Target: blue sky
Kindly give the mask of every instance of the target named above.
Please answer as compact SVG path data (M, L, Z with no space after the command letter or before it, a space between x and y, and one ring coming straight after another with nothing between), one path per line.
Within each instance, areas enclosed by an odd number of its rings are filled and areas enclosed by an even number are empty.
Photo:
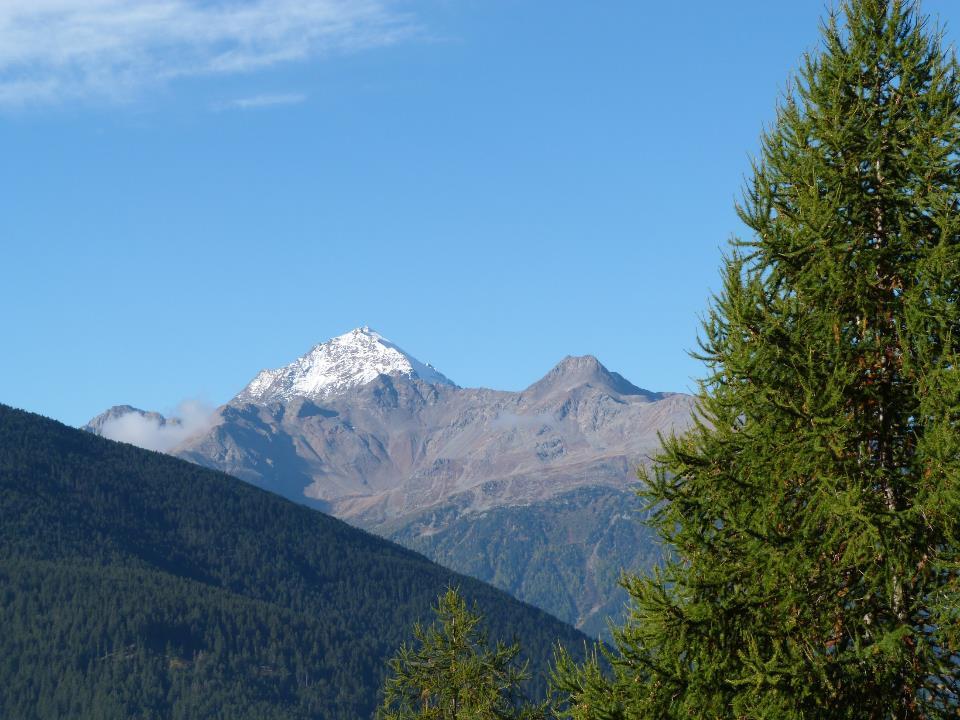
M188 397L224 403L260 369L285 364L316 343L366 323L461 384L520 390L567 354L592 354L639 385L658 390L690 390L702 368L689 357L729 237L741 230L732 208L761 130L801 55L817 43L821 0L710 2L459 0L229 0L9 0L0 7L0 237L2 244L0 400L78 425L113 403L168 410ZM948 0L928 0L923 8L947 24L949 40L960 23L960 7Z

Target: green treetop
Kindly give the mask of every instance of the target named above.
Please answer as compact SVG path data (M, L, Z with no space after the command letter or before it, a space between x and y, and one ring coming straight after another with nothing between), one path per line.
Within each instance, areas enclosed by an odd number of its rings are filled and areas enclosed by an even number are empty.
M739 213L753 237L734 243L723 272L723 287L704 322L700 356L709 369L700 391L702 420L686 437L668 439L652 475L643 477L656 528L675 553L654 576L626 582L634 603L630 620L616 635L610 676L591 663L579 669L561 655L556 680L571 718L955 718L960 687L957 580L960 520L960 251L960 112L957 64L913 3L899 0L849 0L824 24L822 49L807 58L764 143Z
M378 717L382 720L498 720L511 718L532 720L542 717L538 708L521 706L520 685L527 677L525 666L518 666L516 660L521 648L518 644L506 645L500 642L491 650L479 613L468 611L465 600L451 588L437 601L435 622L426 629L418 623L414 629L415 643L402 645L395 657L389 662L391 673L385 684L384 699Z

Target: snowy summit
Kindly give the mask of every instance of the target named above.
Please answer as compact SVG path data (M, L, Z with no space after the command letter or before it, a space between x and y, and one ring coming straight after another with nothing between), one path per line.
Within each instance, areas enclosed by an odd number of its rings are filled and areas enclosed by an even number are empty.
M310 351L287 366L273 370L262 370L237 397L235 401L261 403L280 400L286 401L294 397L301 396L316 400L336 395L374 380L379 375L401 375L437 385L455 384L428 364L422 363L368 327L364 326L315 346Z

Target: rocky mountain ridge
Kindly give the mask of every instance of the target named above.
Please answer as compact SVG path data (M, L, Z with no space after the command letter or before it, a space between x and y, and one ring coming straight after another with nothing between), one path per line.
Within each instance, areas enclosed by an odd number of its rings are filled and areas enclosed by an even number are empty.
M611 508L622 507L618 516L633 517L636 471L659 447L659 434L685 430L691 422L695 399L686 394L653 392L637 387L590 356L566 357L539 380L520 392L460 387L365 327L320 345L268 378L262 373L234 399L217 410L207 430L184 441L170 452L176 456L230 473L256 485L330 513L492 582L582 627L599 628L611 604L597 600L605 594L615 598L620 569L635 570L638 558L649 559L649 536L640 530L611 531ZM475 562L490 544L494 523L510 521L513 530L496 543L515 567L507 571L502 562ZM554 547L565 538L570 552ZM576 513L565 498L576 498Z

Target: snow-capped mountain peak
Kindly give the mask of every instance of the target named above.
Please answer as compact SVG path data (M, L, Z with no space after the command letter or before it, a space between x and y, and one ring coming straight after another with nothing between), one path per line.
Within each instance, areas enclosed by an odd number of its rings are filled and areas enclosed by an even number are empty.
M380 375L401 375L437 385L455 385L451 381L431 366L416 359L391 342L368 327L363 326L318 345L290 364L276 370L262 370L234 400L260 403L278 400L285 401L297 396L309 397L316 400L335 395L370 382Z

